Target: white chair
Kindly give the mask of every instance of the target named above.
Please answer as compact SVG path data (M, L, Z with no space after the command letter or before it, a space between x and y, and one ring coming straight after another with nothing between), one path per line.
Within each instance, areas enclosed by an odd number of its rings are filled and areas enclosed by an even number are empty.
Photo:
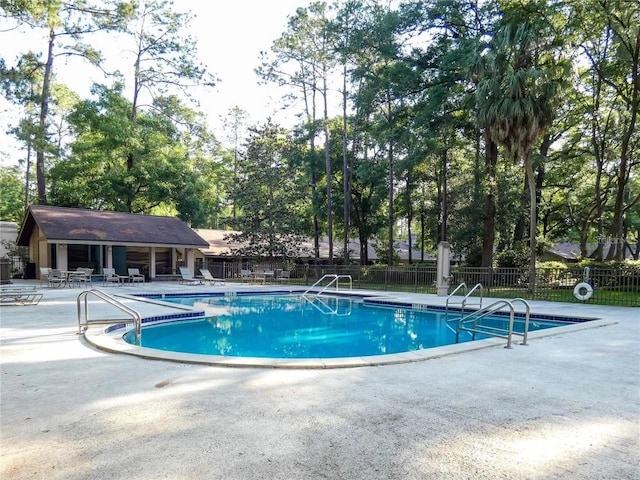
M243 281L250 281L252 278L252 274L251 270L247 269L241 269L240 272L240 280Z
M284 270L280 272L276 279L277 281L282 282L289 282L290 280L290 271L286 270Z
M80 288L84 283L85 287L92 286L92 277L93 269L91 268L78 267L77 271L71 274L68 279L69 283L73 285L77 284Z
M103 282L105 286L109 284L117 283L120 286L124 284L124 280L128 278L127 276L122 276L115 273L115 268L102 268L103 276Z
M261 269L257 269L257 270L251 272L252 279L257 282L262 280L262 284L266 282L266 278L267 276L265 270Z
M67 277L63 274L61 270L57 269L51 269L47 275L48 283L49 287L64 287L67 283Z
M200 269L200 273L201 273L205 281L211 284L220 284L224 285L225 283L225 279L213 277L209 270L207 269Z
M40 285L41 287L46 280L48 284L48 277L51 270L49 267L40 267Z
M180 267L179 269L181 276L181 280L178 282L182 284L199 285L203 284L204 283L200 280L195 278L187 267Z
M128 281L131 283L144 283L145 281L145 277L140 272L138 268L128 268Z

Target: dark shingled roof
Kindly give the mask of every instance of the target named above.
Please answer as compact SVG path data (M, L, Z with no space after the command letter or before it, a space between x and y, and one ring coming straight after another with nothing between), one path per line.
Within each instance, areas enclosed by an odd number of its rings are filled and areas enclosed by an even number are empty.
M38 225L49 242L129 245L133 244L156 245L166 245L199 248L210 245L180 219L172 217L144 215L116 212L37 205L33 205L29 207L18 238L17 245L28 246L32 231Z

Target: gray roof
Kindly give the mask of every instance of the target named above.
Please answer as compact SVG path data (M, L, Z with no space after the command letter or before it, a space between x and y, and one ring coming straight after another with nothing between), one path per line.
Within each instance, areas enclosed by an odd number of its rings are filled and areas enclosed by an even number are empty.
M31 205L21 228L17 244L23 246L28 246L30 237L36 225L41 229L48 242L126 245L156 245L201 248L209 245L183 221L175 217L144 215L117 212L36 205Z

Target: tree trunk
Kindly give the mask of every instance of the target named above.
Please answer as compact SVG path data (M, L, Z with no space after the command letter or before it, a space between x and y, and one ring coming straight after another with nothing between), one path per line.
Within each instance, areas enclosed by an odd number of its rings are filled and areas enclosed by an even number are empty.
M389 236L388 247L388 265L392 266L394 262L393 258L394 248L394 225L395 221L394 204L394 161L393 146L392 142L389 142L388 151L388 171L389 193L389 208L388 231Z
M525 212L528 201L528 194L529 190L528 185L528 181L525 174L524 182L522 191L521 200L520 215L518 215L514 229L513 240L513 244L522 241L525 237L526 216L521 212Z
M447 229L448 213L447 190L447 160L448 152L446 148L442 150L441 161L442 161L441 168L442 193L441 206L441 222L440 241L447 241Z
M421 207L420 212L420 218L421 252L421 262L424 262L425 250L425 240L426 222L424 208Z
M359 228L360 251L360 262L362 266L368 265L368 239L364 232L363 228Z
M617 171L617 186L611 230L612 241L618 240L614 243L618 246L615 253L611 258L617 260L623 260L624 256L624 217L626 210L624 206L626 187L630 177L629 158L629 154L634 136L635 128L638 112L640 108L640 29L636 26L637 32L635 36L635 41L630 42L629 52L632 58L630 75L631 79L631 93L627 101L627 105L630 116L628 124L625 127L621 142L620 161Z
M498 148L496 143L492 141L488 134L485 134L485 177L487 184L484 197L483 218L483 229L484 233L483 237L481 267L492 267L495 239L496 195L496 171L498 152Z
M30 138L27 147L26 169L25 176L25 186L24 205L24 209L25 213L29 205L29 195L30 185L31 163L31 155L32 149L31 144L31 140Z
M406 207L407 209L407 233L408 255L408 263L411 264L413 263L412 252L413 245L412 244L412 231L411 226L413 218L413 211L411 201L411 189L412 184L411 169L407 173L406 198L407 203Z
M349 244L350 222L350 215L351 207L350 202L351 198L350 169L347 145L347 72L346 63L343 66L343 94L342 98L343 104L343 160L343 194L344 198L343 213L344 244L343 248L344 262L345 266L349 264Z
M530 151L526 154L525 163L526 175L528 183L530 198L530 211L529 240L530 255L529 264L529 293L535 293L536 269L536 229L537 225L536 218L536 212L537 208L536 201L536 180L531 159Z
M46 186L45 159L45 149L47 142L47 120L49 107L51 80L53 68L53 62L54 58L53 51L56 35L52 28L49 33L49 37L47 57L45 68L41 95L38 137L36 145L36 169L38 197L38 203L42 205L47 205Z
M325 161L326 180L327 184L326 188L327 202L327 222L328 244L328 264L333 265L334 258L333 251L333 214L332 191L332 186L333 178L330 153L330 139L328 111L328 95L326 73L323 77L324 118L323 124L325 137L324 151Z

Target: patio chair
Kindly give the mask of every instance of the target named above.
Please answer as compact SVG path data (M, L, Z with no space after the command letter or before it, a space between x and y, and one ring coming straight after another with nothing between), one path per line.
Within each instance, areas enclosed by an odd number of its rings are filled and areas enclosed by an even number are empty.
M73 285L77 284L80 288L84 283L85 287L92 285L92 277L93 269L91 268L78 267L76 272L72 273L68 278L68 282Z
M48 284L48 276L50 272L51 269L48 267L40 267L40 285L41 287L46 280Z
M279 282L289 282L290 280L290 271L284 270L280 272L276 279Z
M247 269L241 269L240 272L240 280L243 281L250 281L252 278L252 274L251 270Z
M180 267L179 269L181 277L179 283L183 284L194 285L200 285L204 283L200 280L195 278L187 267Z
M265 270L261 269L260 269L253 271L251 274L254 281L259 282L257 281L262 281L262 283L266 283L266 275L267 277Z
M59 269L51 269L47 277L49 286L54 288L64 286L67 284L67 278L65 274Z
M214 278L208 269L200 269L200 273L201 273L204 279L204 281L209 283L210 284L220 284L224 285L225 283L225 279L221 278Z
M115 283L120 286L124 284L124 281L129 277L119 275L115 273L115 268L104 268L104 266L102 270L103 274L103 282L105 286L109 284Z
M138 268L128 268L128 281L131 283L143 283L145 282L145 278L143 274L141 274Z

